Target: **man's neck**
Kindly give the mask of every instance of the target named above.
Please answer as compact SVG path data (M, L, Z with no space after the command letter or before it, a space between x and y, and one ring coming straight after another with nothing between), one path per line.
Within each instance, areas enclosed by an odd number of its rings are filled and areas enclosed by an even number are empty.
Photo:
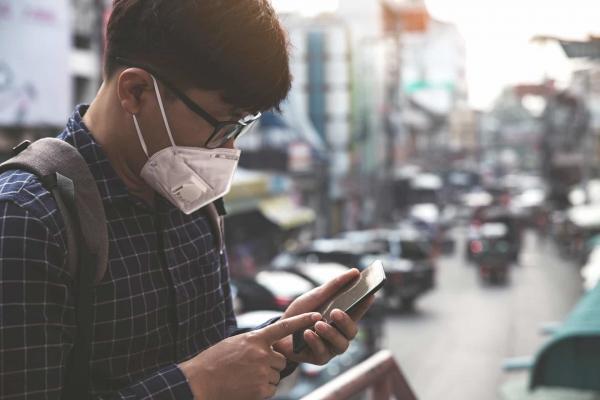
M155 192L140 176L140 171L147 159L140 146L135 136L131 134L131 127L127 126L126 119L119 117L123 113L122 109L114 109L114 105L105 98L107 93L103 85L83 117L83 121L96 141L102 148L114 170L124 183L131 194L139 198L149 205L153 207Z

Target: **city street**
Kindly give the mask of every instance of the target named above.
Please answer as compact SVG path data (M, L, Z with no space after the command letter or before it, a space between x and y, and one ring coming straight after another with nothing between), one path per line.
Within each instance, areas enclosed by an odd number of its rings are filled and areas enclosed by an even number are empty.
M117 398L276 400L386 398L394 371L390 351L418 400L600 400L600 223L600 1L444 0L258 0L236 1L184 0L0 0L0 400ZM299 351L294 321L278 321L288 333L261 324L302 311L319 311L330 324L313 327L328 346L307 339L311 351ZM272 351L284 354L286 368L283 381ZM370 313L360 312L361 301L377 292ZM332 310L340 308L357 320L339 320Z
M521 265L512 269L509 283L505 286L483 285L478 279L476 267L463 262L464 230L458 227L454 233L457 241L455 254L438 260L437 289L418 301L414 314L390 316L386 325L386 347L390 348L419 398L423 400L446 399L500 399L499 388L516 374L502 371L502 363L505 358L532 355L546 339L539 334L542 323L562 320L579 298L582 290L578 267L560 257L551 239L543 239L530 232L525 235L525 244L521 257Z

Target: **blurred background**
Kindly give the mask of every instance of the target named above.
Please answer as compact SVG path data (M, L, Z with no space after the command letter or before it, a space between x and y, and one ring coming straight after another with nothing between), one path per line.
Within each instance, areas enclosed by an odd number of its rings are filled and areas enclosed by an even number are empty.
M543 352L564 339L600 336L600 297L594 295L600 272L600 4L594 0L369 0L272 0L289 33L294 86L280 113L266 112L255 132L239 139L242 157L231 192L226 196L226 230L236 309L240 324L250 326L282 311L295 297L353 266L364 268L374 259L383 259L388 280L349 351L323 367L303 366L282 384L278 399L298 399L383 348L390 349L420 399L598 399L600 344L572 343L552 358ZM90 102L101 82L103 32L111 9L109 0L0 0L0 159L10 158L11 149L22 140L57 135L76 104Z

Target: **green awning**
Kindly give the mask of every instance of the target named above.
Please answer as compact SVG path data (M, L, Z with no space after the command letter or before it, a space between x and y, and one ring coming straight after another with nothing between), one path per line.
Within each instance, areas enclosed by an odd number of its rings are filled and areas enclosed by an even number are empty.
M581 58L600 59L600 40L594 39L595 40L584 41L572 41L560 40L560 44L565 52L569 58Z
M552 338L537 355L531 372L530 387L535 388L542 386L571 388L585 390L600 391L600 285L583 295L564 323L556 332Z
M600 400L600 394L596 392L568 388L542 387L534 391L529 391L529 382L527 376L517 375L506 380L500 387L500 398L503 400Z
M587 240L585 245L587 250L590 251L594 249L596 247L600 246L600 235L594 235L589 239Z

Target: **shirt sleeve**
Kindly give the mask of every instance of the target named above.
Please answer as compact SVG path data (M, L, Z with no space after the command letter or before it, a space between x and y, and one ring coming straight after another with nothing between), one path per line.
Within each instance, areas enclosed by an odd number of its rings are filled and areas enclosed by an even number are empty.
M177 365L172 365L162 369L150 376L120 391L115 396L99 397L103 400L180 400L194 400L193 394L185 376Z
M0 398L14 400L37 398L61 400L62 384L65 378L67 361L72 348L75 331L75 309L70 290L70 278L64 266L65 249L39 218L10 200L0 201ZM162 400L193 399L193 395L185 377L177 365L170 365L106 398L117 399L158 399Z
M74 308L69 299L68 277L63 269L64 251L42 222L28 211L9 201L2 201L0 205L0 390L0 398L23 399L34 397L59 399L68 355L72 347L74 331Z

